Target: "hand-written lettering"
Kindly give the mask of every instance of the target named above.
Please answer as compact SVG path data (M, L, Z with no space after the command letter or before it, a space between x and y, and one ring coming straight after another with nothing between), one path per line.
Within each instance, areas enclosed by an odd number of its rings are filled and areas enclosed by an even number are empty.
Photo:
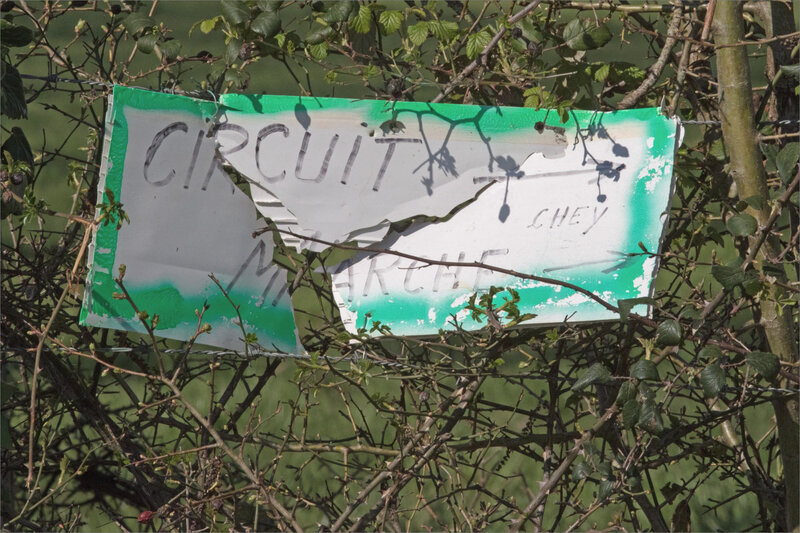
M308 153L314 142L314 133L305 130L297 155L295 167L295 178L302 181L313 183L321 183L326 177L332 160L336 154L340 138L339 134L332 134L319 170L315 177L304 177L304 167ZM274 133L281 133L284 139L290 136L290 131L287 125L280 123L274 123L266 126L260 130L257 136L255 149L256 167L266 181L273 183L284 180L287 172L284 168L278 174L268 175L262 169L262 163L265 143L272 140L267 138ZM421 144L422 140L418 138L408 138L381 137L373 139L374 144L388 144L386 150L372 187L373 191L379 191L381 184L396 151L398 145L406 143L415 144ZM362 148L363 135L356 135L350 148L340 179L340 184L347 184L353 167ZM247 139L243 143L237 146L235 150L219 152L224 155L239 151L245 147Z
M173 167L167 175L159 179L151 175L151 166L156 156L160 151L165 140L171 135L177 132L189 134L189 126L184 122L174 122L161 130L156 134L146 152L143 167L143 176L145 181L156 187L168 186L177 173ZM183 186L184 189L188 189L204 144L213 142L206 138L206 132L201 129L197 131ZM246 137L242 143L225 152L230 153L240 150L247 142L247 131L240 126L229 124L221 124L216 128L222 130L234 130ZM222 171L218 158L212 158L200 189L206 191L213 173L217 170Z
M284 179L286 174L285 170L279 174L272 176L268 176L262 171L260 161L261 143L265 138L273 133L279 132L283 134L283 137L288 137L289 131L285 125L281 124L272 124L262 129L258 134L255 149L256 167L267 182L275 182Z
M254 153L256 167L263 180L270 183L280 182L286 178L287 172L285 168L276 173L270 173L265 168L265 146L269 143L273 144L276 150L280 150L280 137L287 138L291 135L288 125L280 123L272 123L261 129L255 139ZM340 138L339 134L332 134L319 170L314 177L308 177L304 169L308 153L314 149L314 133L305 130L297 153L294 176L298 180L311 183L320 183L326 178L332 160L336 154ZM159 187L168 185L175 176L177 170L171 169L167 175L162 177L151 175L151 165L168 137L178 132L189 135L189 126L184 122L174 122L157 132L146 152L143 173L144 178L148 183ZM421 144L422 140L418 138L380 137L373 139L373 146L387 144L381 165L378 167L372 187L373 192L379 190L399 145L408 144ZM231 123L216 124L210 133L214 138L225 131L226 145L232 144L228 140L231 131L239 137L232 146L219 146L219 155L228 156L246 149L250 142L250 136L246 128L240 125ZM196 134L183 187L188 189L198 160L202 152L208 133L203 129L199 129ZM356 134L339 179L341 184L348 184L351 172L363 147L364 136ZM211 163L202 185L202 190L206 190L209 181L214 171L222 166L215 157ZM275 133L280 134L279 138L273 137Z
M167 176L161 179L153 180L149 175L149 170L155 156L164 141L168 136L177 131L188 132L188 127L186 123L182 122L176 122L167 126L158 132L154 137L146 153L143 169L144 180L156 186L165 186L175 177L175 169L171 169Z
M528 227L536 229L555 229L565 226L585 226L582 235L588 233L608 211L608 206L590 206L589 205L576 207L568 206L552 208L542 208L537 211Z
M272 270L272 274L269 278L265 287L261 294L260 298L256 305L262 307L270 290L282 273L281 268L273 264L271 254L268 253L266 245L263 240L259 240L255 247L241 266L234 277L225 289L226 293L230 294L231 290L234 288L241 277L247 270L253 260L258 256L258 260L255 269L255 276L260 277ZM286 283L280 283L279 288L276 295L271 302L272 307L276 307L280 299L287 289Z
M377 293L387 295L393 292L387 285L387 281L397 279L390 272L405 272L403 280L403 290L408 294L415 294L422 291L441 292L468 289L475 291L487 290L489 278L495 273L487 269L478 267L477 264L486 264L490 256L500 256L509 254L509 249L491 249L482 251L475 267L469 264L457 266L430 265L423 260L411 260L385 254L379 254L363 260L368 262L368 269L362 287L355 286L357 273L353 263L349 262L344 263L339 270L340 274L334 282L334 286L345 293L348 301L352 302L357 292L364 298ZM463 263L467 262L467 252L459 252L454 262ZM438 261L446 262L451 256L447 253L443 253Z

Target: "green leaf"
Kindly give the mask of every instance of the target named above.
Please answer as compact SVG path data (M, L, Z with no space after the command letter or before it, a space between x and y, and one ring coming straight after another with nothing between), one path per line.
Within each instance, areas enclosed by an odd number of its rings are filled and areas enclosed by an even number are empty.
M638 385L638 391L639 395L646 399L651 399L655 398L655 394L649 384L645 381L640 381Z
M316 59L321 60L326 58L328 54L328 42L322 42L320 43L309 46L309 51L312 56Z
M747 295L754 296L760 292L764 288L760 275L756 270L750 269L745 272L744 279L742 283L742 287Z
M698 354L698 358L702 361L712 361L720 358L724 355L722 351L718 346L714 345L708 345L703 347Z
M544 89L538 86L524 90L523 96L525 97L524 106L539 109L543 107L553 107L555 104L555 99Z
M775 161L779 173L784 182L787 183L791 180L797 170L797 166L800 155L800 143L794 142L786 145L778 154Z
M610 70L610 64L604 63L599 66L594 72L593 76L595 81L602 82L609 76Z
M731 234L737 237L745 237L754 234L758 228L758 222L754 217L746 213L740 213L730 217L726 223L726 226Z
M400 29L403 25L403 14L399 11L387 10L382 13L378 19L386 35L390 35Z
M131 13L124 21L125 29L132 35L136 35L141 33L145 30L152 29L156 24L154 20L148 16L140 13Z
M738 267L718 265L714 265L711 270L712 275L724 288L729 290L742 283L745 278L744 272Z
M543 36L540 30L527 18L523 18L516 25L522 32L523 37L524 37L530 41L537 43L541 42L543 40Z
M368 4L360 4L358 11L351 21L350 26L356 33L365 34L369 32L371 28L372 20L371 9Z
M158 35L150 33L150 34L143 35L137 39L138 50L145 54L149 54L153 52L158 41Z
M28 168L26 173L30 174L34 164L34 158L30 144L23 131L20 127L15 126L11 128L11 134L2 145L1 150L5 159L8 154L15 162L24 163ZM7 165L10 162L6 161ZM18 167L21 165L14 165Z
M262 12L253 20L251 26L252 30L266 38L271 38L281 31L281 18L277 13L271 12Z
M567 24L563 33L563 37L568 47L573 50L588 50L600 48L609 42L612 37L611 33L605 24L598 26L593 20L575 18Z
M239 39L232 39L227 43L224 56L227 66L237 62L239 59L239 55L242 44L242 41Z
M624 81L626 86L635 86L641 83L644 79L646 75L646 71L635 65L625 62L614 62L609 75L609 82L613 84L622 82Z
M660 323L657 329L657 343L663 346L674 346L680 344L682 337L682 330L680 324L675 320L669 319Z
M560 119L562 123L566 123L569 119L570 102L560 102L556 110Z
M796 79L800 79L800 64L796 64L792 65L784 65L780 67L780 70L787 74L792 76L796 78Z
M659 378L656 366L652 361L643 359L638 361L631 366L630 372L632 377L641 380L658 380Z
M458 34L458 23L450 21L434 20L428 22L428 27L435 38L443 42L448 42Z
M179 55L182 44L177 40L173 39L168 41L158 43L156 46L156 50L160 58L165 57L169 59L175 59Z
M313 45L320 44L334 34L334 28L330 26L326 26L317 30L306 35L305 40L306 44Z
M746 361L749 367L751 368L767 380L772 380L777 376L780 370L780 362L778 356L772 353L766 352L754 351L746 354Z
M22 80L17 69L4 60L0 64L0 114L4 115L12 119L27 118L27 107Z
M34 34L33 30L24 26L14 24L4 19L0 20L0 43L5 47L20 47L28 45L34 38Z
M491 40L491 36L486 30L470 34L466 43L466 54L469 59L473 59L478 56L489 43Z
M282 4L284 0L257 0L256 5L259 10L267 12L274 12L278 10ZM351 1L347 3L352 3Z
M624 404L631 400L635 400L637 395L637 391L636 387L632 381L625 381L621 386L618 393L615 404L619 406L624 406Z
M633 428L639 419L640 405L635 399L626 401L622 408L623 428L628 429Z
M652 305L656 303L654 299L649 297L637 297L639 298L621 299L616 302L619 309L620 319L622 323L626 322L631 311L634 307L641 304Z
M356 9L359 3L349 0L340 0L335 2L331 2L327 4L329 7L322 19L329 23L338 23L347 20Z
M419 46L427 39L428 35L428 23L424 21L423 22L419 22L413 25L408 28L408 36L411 41L415 46Z
M573 481L579 481L588 477L592 473L592 469L590 465L584 461L576 463L573 467L571 476Z
M214 30L219 19L219 17L216 17L212 19L207 19L200 22L200 29L202 33L207 34Z
M704 396L707 398L713 398L717 396L725 384L725 373L724 371L718 362L713 362L704 368L700 374L700 380L703 390Z
M605 479L600 482L599 487L597 499L602 501L609 497L612 493L614 488L615 482L614 480Z
M753 195L744 199L744 202L749 206L755 209L760 210L765 207L763 197L759 195Z
M638 425L647 431L657 434L663 430L663 425L657 403L651 399L647 399L641 406L639 416Z
M221 0L221 6L222 12L228 22L235 25L240 24L250 19L250 11L242 0Z
M611 373L605 366L600 363L596 363L583 372L583 373L572 386L572 390L575 391L579 390L591 384L607 382L611 377Z
M777 170L776 159L779 152L779 147L773 144L762 142L760 145L761 151L767 160L767 164L766 168L768 172L772 172Z
M233 87L237 89L241 89L247 78L246 73L239 69L227 69L224 74L224 79L225 83L229 83Z

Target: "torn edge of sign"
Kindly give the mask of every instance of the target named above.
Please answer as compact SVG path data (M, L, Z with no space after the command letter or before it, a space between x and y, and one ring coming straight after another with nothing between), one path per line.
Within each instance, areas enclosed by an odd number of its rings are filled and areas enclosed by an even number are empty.
M388 318L392 313L373 313L369 303L366 307L362 304L354 307L352 301L348 305L347 299L339 288L346 287L352 294L352 267L358 263L373 258L371 266L362 268L367 270L364 291L365 297L371 281L377 280L385 294L381 299L387 301L393 306L403 305L400 292L391 290L387 291L383 286L384 282L380 277L383 272L387 272L390 267L384 266L379 268L375 265L374 258L381 255L377 249L374 255L367 252L360 254L361 260L356 259L353 264L343 265L339 270L339 279L334 272L333 286L334 298L339 307L342 318L348 331L355 333L360 326L369 331L370 321L368 317L373 316L383 324L392 324L392 320ZM664 186L659 186L659 204L650 203L649 210L652 216L656 216L660 222L656 236L651 223L647 239L642 239L650 246L656 244L660 251L666 230L666 226L670 203L675 190L676 178L674 170L674 158L682 139L682 129L677 119L668 119L673 124L672 133L666 137L673 142L666 145L671 147L669 158L647 158L640 177L649 166L653 167L650 171L656 173L652 179L644 183L643 191L648 195L654 192L655 184L665 178L669 184L665 194ZM627 292L635 292L628 297L636 297L653 296L655 288L655 278L658 267L657 255L645 258L641 264L641 282L635 279L633 285ZM418 328L419 332L404 319L396 318L393 322L402 326L393 330L393 333L401 335L426 335L435 334L437 327L429 331L424 331L425 327ZM423 326L424 318L433 323L437 316L436 310L441 308L442 302L438 304L431 304L427 311L427 316L422 319L417 318L418 325ZM616 315L606 310L599 315L588 319L592 321L617 319ZM618 294L606 291L591 291L597 296L607 300L615 298L621 299ZM652 305L638 305L635 310L650 316L652 312ZM424 256L424 254L416 253L408 249L400 248L396 250L408 255ZM590 303L590 299L584 295L576 294L572 295L577 298L583 303ZM550 325L564 321L558 320L538 321L538 325ZM457 320L461 321L467 316L463 310L457 313ZM395 250L394 246L387 246L386 239L379 248ZM363 316L364 324L357 324L360 312ZM465 302L461 293L455 300ZM652 148L652 137L647 142L648 148ZM563 302L576 301L575 298L569 297ZM406 307L415 308L414 304L410 306L406 301ZM406 265L407 270L413 268L413 262L411 266ZM587 321L587 318L583 318L577 321ZM532 309L525 309L521 312L527 312ZM362 271L362 283L365 275ZM349 282L346 277L349 273L350 277ZM391 264L396 266L396 260ZM408 283L408 274L405 279ZM562 287L556 287L559 291ZM507 265L496 265L502 267ZM565 172L555 172L560 174ZM391 251L387 255L391 256Z
M87 324L93 307L93 299L94 279L96 271L95 258L97 251L97 229L91 238L87 248L87 274L79 319L82 324ZM99 198L105 188L106 178L108 170L109 153L110 151L113 127L114 101L113 90L108 96L106 113L104 119L104 134L102 142L101 162L98 177L97 193Z
M662 211L663 223L662 230L658 240L658 247L652 259L652 272L650 278L650 282L646 296L651 299L655 296L655 283L662 256L664 242L667 234L668 218L670 212L677 185L677 174L675 171L674 159L677 155L685 135L685 130L678 116L666 117L674 123L674 142L672 172L667 198ZM644 316L652 319L654 305L651 303L646 303L646 312Z
M529 157L540 152L547 157L563 157L566 144L562 128L525 126L519 109L482 106L434 105L416 102L388 105L381 101L348 101L344 99L227 95L223 100L227 108L216 131L217 152L224 162L250 181L252 197L262 214L276 224L286 244L318 251L327 247L320 242L353 242L362 248L374 245L386 238L391 225L420 216L446 220L458 204L475 200L485 186L512 176L520 167L510 155ZM261 165L275 165L276 159L285 164L293 160L288 147L298 154L293 178L287 178L287 168L270 176ZM389 166L397 146L406 151L401 157L423 163L415 170L396 162ZM484 115L491 111L516 115L517 123L504 119L487 120ZM495 139L482 133L485 124L506 126L508 131L494 132ZM396 117L406 112L414 118L408 127ZM493 146L515 146L517 150L493 152ZM481 158L474 149L485 144L487 154ZM316 178L309 177L307 167L320 170ZM268 154L270 143L278 143L278 152ZM534 133L533 138L519 135L527 129ZM377 178L372 185L369 175L377 169ZM310 237L302 239L286 232ZM418 173L424 164L428 172ZM330 173L342 174L340 180Z

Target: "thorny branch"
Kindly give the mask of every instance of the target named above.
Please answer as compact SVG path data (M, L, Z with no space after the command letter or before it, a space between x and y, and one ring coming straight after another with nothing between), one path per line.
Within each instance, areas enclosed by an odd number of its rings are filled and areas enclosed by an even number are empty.
M140 85L198 94L210 91L273 92L276 75L263 79L264 66L277 64L303 95L335 96L340 88L364 87L358 97L413 98L491 105L535 105L613 109L657 105L670 95L669 111L685 118L730 122L742 114L721 115L718 87L725 86L709 63L722 51L789 48L782 56L796 62L797 31L766 31L763 6L746 4L742 38L723 42L712 24L724 2L629 3L537 0L525 3L360 3L353 12L331 13L335 4L254 2L248 17L226 3L194 31L226 53L169 52L170 43L186 38L160 17L164 2L144 5L67 2L32 3L2 3L8 21L36 30L28 46L3 48L3 61L27 76L23 88L29 119L13 122L31 141L32 168L20 187L12 164L3 153L2 457L1 521L6 528L77 531L100 526L134 531L140 520L159 530L467 530L503 529L570 530L606 523L609 531L656 529L782 529L795 516L783 503L788 478L773 414L797 397L797 354L775 364L764 325L765 309L796 324L798 284L794 264L798 239L797 166L790 165L798 130L791 124L766 125L747 138L761 143L754 159L765 178L759 199L730 188L729 155L714 125L699 127L678 154L676 191L659 259L661 266L652 316L579 326L568 321L545 328L510 328L488 308L498 323L479 331L457 330L422 339L347 333L342 329L324 271L331 253L289 256L283 263L290 271L299 333L308 352L295 359L264 359L243 342L241 353L198 354L206 330L200 305L195 334L183 345L160 339L158 328L145 321L146 336L80 325L81 283L92 230L100 221L98 199L107 84ZM572 51L564 40L564 28L575 16L625 30L610 42L624 49L649 43L654 61L624 64L605 49ZM742 101L775 120L790 104L772 94L774 85L792 83L792 69L772 59L762 102ZM575 284L483 264L413 258L425 265L479 268L575 290L615 313L619 308ZM748 236L732 235L727 221L758 206L758 227ZM281 39L255 31L251 21L278 15ZM325 243L348 253L403 253ZM148 303L133 301L121 282L120 293L136 311L147 311ZM709 480L726 480L716 501L708 492ZM3 116L3 151L13 133ZM231 305L231 320L238 319L237 303L219 286ZM325 34L314 44L310 28ZM47 124L42 136L33 122Z

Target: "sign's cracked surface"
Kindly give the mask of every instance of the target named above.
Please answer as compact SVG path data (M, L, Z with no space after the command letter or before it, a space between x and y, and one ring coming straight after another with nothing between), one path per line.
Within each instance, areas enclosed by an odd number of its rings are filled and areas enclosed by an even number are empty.
M571 282L610 302L650 295L657 260L640 249L658 251L673 183L673 160L680 133L679 123L650 109L610 113L575 111L563 125L554 113L534 109L276 96L223 95L218 103L118 87L115 91L106 182L131 215L131 226L99 230L83 314L85 323L136 330L126 303L110 301L113 269L126 262L131 280L148 302L200 301L211 296L207 274L212 271L243 305L247 330L256 332L262 345L289 350L298 347L284 273L271 264L272 246L268 233L255 241L249 234L260 226L254 210L299 237L282 234L283 241L299 249L321 250L326 242L351 242L367 249L334 269L331 286L345 325L351 332L379 321L397 334L432 334L457 322L469 328L481 327L463 309L470 295L498 285L519 291L521 312L537 314L534 323L610 319L615 315L585 295L556 285L499 275L466 263L482 263ZM203 342L229 347L241 341L238 325L231 323L229 306L216 305L216 334ZM181 316L176 326L159 331L165 336L185 339L197 322ZM251 199L233 185L221 166L228 165L250 181ZM425 259L465 263L454 268L426 264ZM400 232L391 231L391 224L410 219ZM401 258L391 252L402 252L418 259Z

